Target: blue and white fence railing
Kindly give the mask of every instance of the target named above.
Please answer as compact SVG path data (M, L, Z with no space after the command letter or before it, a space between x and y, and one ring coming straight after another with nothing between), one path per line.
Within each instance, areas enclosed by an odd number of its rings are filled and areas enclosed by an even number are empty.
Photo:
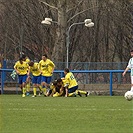
M112 93L113 89L113 73L121 73L125 70L71 70L71 72L76 73L109 73L110 77L109 82L110 85L109 86L110 97L111 96L114 94ZM0 69L1 77L1 94L5 93L4 92L4 85L5 73L7 72L11 72L14 70L12 69ZM63 77L64 75L64 71L62 70L55 70L54 73L60 73L60 76ZM130 72L129 70L128 72Z

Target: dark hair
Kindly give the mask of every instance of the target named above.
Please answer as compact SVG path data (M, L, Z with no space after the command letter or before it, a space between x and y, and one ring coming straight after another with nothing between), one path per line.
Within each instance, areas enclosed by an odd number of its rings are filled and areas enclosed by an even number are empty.
M56 80L52 82L55 87L57 84L57 80Z
M22 57L23 59L26 58L26 55L22 54Z
M133 52L133 50L129 51L132 52Z
M57 83L63 82L62 81L62 79L60 77L58 80L57 78Z
M47 54L43 54L42 56L45 56L47 59Z
M19 61L23 61L23 58L21 57L20 56Z
M65 68L64 71L68 73L69 73L69 69L67 68Z
M31 60L29 63L29 66L33 66L34 64L33 60L32 62Z
M20 64L23 64L23 58L21 56L19 59Z

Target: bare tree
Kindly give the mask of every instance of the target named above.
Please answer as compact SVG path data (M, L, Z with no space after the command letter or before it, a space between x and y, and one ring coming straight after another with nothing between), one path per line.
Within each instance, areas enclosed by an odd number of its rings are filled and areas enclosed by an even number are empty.
M95 26L91 28L88 28L83 25L77 25L72 27L70 33L69 62L107 62L126 61L129 56L129 51L132 47L132 31L133 27L132 22L132 9L133 9L131 1L127 0L76 0L27 0L1 0L0 3L1 8L0 11L0 31L1 53L4 53L4 58L9 59L13 59L18 57L21 51L24 52L33 59L37 58L39 60L42 54L47 53L52 60L56 62L66 62L66 32L70 26L74 23L83 21L87 18L91 18L95 24ZM41 22L45 17L49 17L58 22L58 25L53 23L52 25L42 25Z

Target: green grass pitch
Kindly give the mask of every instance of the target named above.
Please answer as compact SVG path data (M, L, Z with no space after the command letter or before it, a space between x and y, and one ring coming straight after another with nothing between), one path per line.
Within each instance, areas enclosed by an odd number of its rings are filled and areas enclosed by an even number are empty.
M60 97L56 98L50 97L42 97L44 96L33 98L30 96L23 98L19 95L0 95L0 133L133 133L133 101L127 101L124 97L120 96L99 96L77 97L68 97L70 98Z

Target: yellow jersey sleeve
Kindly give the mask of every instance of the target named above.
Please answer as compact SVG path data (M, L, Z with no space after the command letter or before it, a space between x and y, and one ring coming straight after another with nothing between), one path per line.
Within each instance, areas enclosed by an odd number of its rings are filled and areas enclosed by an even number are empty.
M28 58L26 58L25 62L28 63L30 62L30 59Z

